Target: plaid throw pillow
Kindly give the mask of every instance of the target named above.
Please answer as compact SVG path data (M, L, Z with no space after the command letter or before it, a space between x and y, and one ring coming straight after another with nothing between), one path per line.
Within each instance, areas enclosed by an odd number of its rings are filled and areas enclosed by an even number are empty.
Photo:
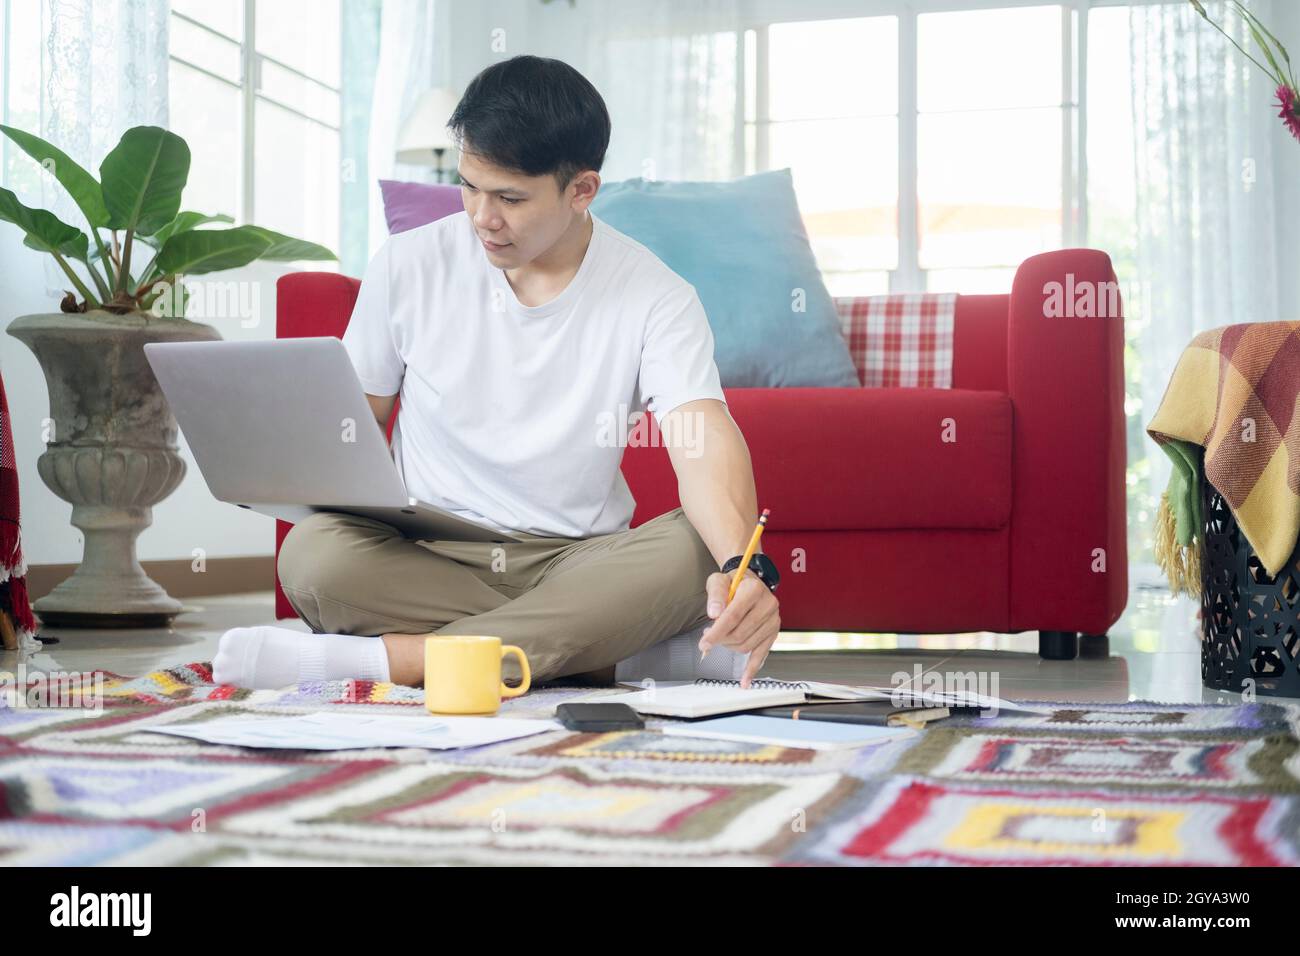
M906 293L902 294L834 298L842 330L861 383L864 387L908 387L951 388L953 356L953 320L957 294Z

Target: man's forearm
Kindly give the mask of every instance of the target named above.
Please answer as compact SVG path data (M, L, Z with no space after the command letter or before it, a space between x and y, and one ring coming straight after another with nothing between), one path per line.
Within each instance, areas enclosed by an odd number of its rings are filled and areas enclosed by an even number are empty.
M700 435L699 456L691 458L680 448L673 454L678 480L679 497L684 512L720 567L728 558L743 553L752 535L757 518L757 500L751 460L743 438L725 410L716 413L702 413L705 423Z
M713 399L683 404L672 413L698 414L700 442L690 449L670 440L667 447L678 479L679 496L683 511L720 567L730 557L743 554L753 535L757 514L756 492L751 459L742 434L723 403ZM700 651L705 652L716 643L747 654L739 686L749 688L780 632L779 602L752 571L742 571L743 579L732 600L725 574L710 574L705 584L707 615L712 621L701 636Z

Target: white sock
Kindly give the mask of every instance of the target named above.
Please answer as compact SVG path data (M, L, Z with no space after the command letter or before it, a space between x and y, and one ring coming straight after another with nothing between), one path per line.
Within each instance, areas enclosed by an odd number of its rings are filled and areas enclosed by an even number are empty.
M275 626L255 626L229 629L221 638L213 662L213 678L215 683L255 689L274 689L309 680L332 680L352 678L386 682L391 680L386 647L381 637L373 636L305 633Z

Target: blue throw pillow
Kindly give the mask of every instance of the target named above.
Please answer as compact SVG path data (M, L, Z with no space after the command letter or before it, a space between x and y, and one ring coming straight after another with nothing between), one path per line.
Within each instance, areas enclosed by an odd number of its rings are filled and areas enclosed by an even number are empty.
M842 334L834 304L823 282L802 223L789 169L780 169L725 182L684 182L635 179L603 184L591 208L604 221L646 246L698 291L715 337L715 359L724 387L812 386L857 387L860 383Z

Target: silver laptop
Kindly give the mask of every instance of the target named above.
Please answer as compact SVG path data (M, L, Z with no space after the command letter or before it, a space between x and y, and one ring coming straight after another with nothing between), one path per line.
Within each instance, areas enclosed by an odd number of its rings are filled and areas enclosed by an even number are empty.
M148 343L143 349L212 494L219 500L294 523L317 511L346 512L386 522L414 540L515 541L522 539L479 524L409 496L341 340L330 336L259 341L219 341Z

